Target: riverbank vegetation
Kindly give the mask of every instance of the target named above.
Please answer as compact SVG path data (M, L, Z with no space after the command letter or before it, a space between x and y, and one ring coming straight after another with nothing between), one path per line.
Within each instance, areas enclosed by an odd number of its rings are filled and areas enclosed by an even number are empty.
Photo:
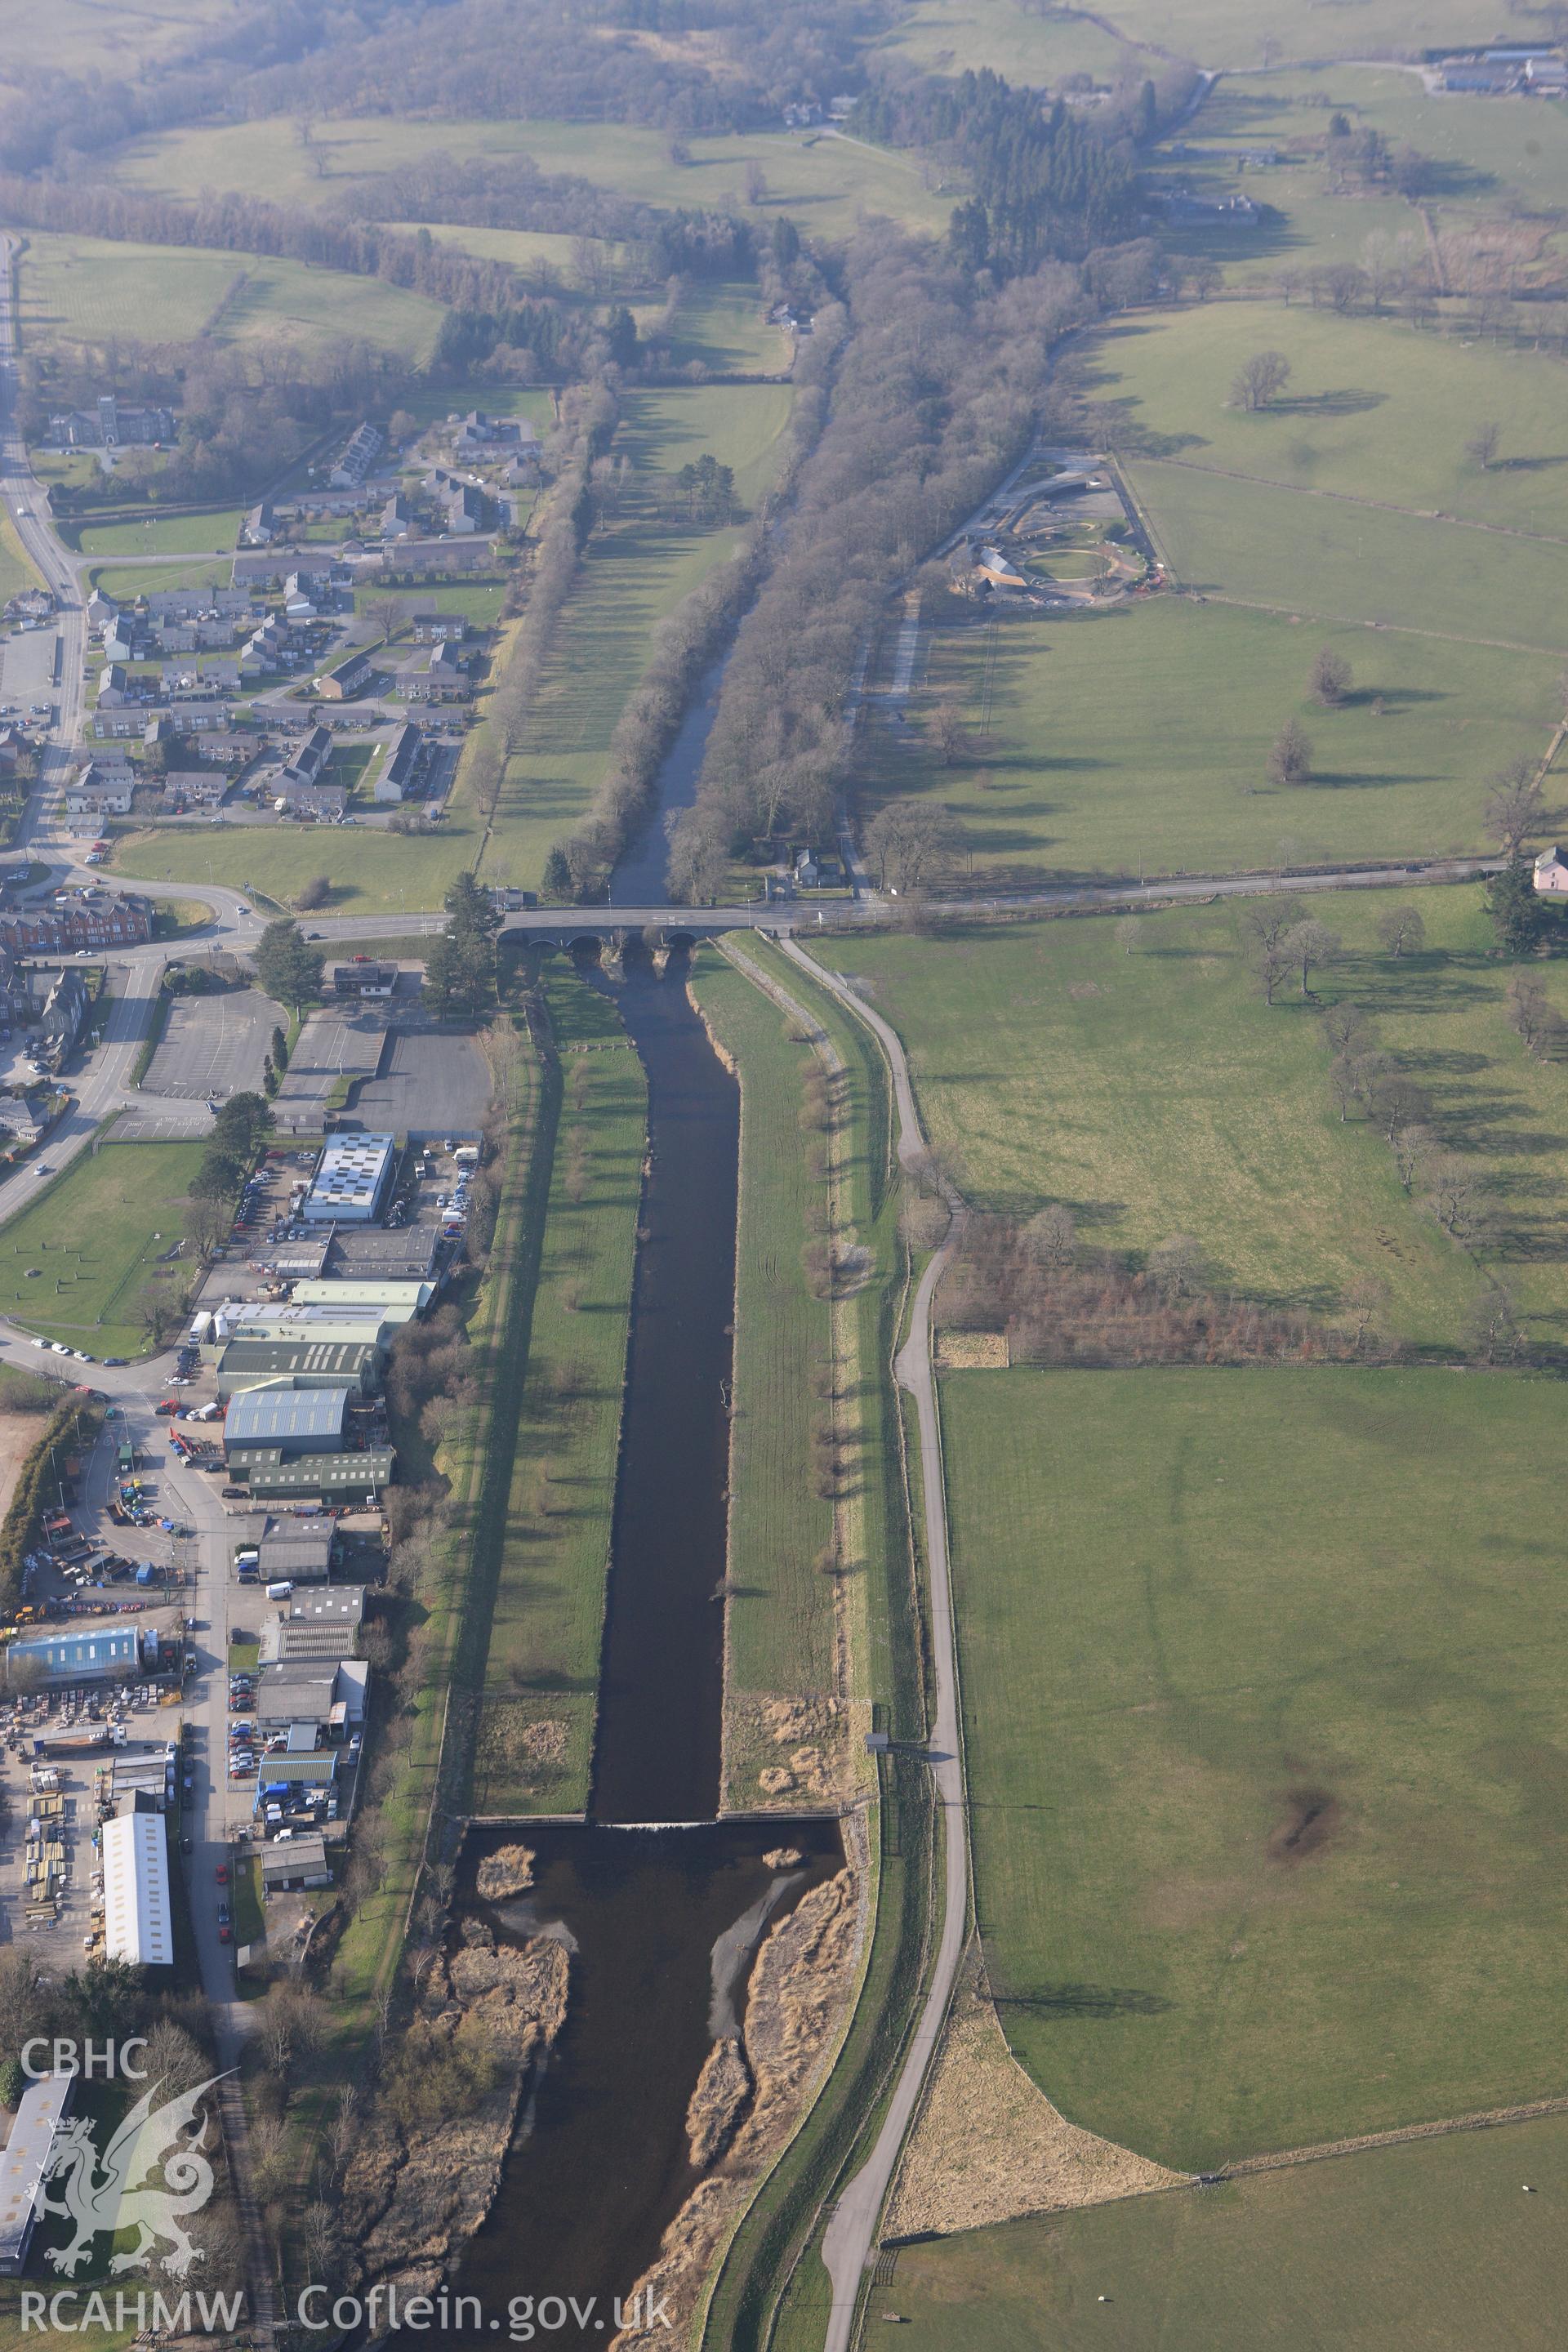
M765 1337L780 1294L802 1313L784 1254L791 1235L812 1248L809 1206L814 1181L830 1197L833 1232L848 1246L830 1308L844 1471L834 1516L839 1557L835 1630L836 1669L853 1696L856 1735L868 1719L910 1745L879 1759L869 1828L871 1925L857 2004L833 2071L798 2134L742 2223L715 2279L701 2340L716 2348L820 2343L826 2275L818 2263L818 2214L877 2118L924 1968L934 1888L930 1780L917 1754L926 1721L915 1570L900 1412L888 1373L902 1309L905 1255L899 1192L891 1179L887 1068L870 1034L770 942L755 937L731 948L732 972L700 969L695 992L720 1038L737 1046L742 1096L740 1278L736 1341L736 1460L784 1459L777 1438L790 1414L768 1386ZM805 1591L813 1571L797 1548L752 1517L749 1574L731 1598L730 1670L760 1654L774 1671L784 1653L773 1646L811 1609ZM749 1230L776 1252L775 1286L747 1285ZM811 1428L795 1412L795 1482L804 1494L809 1479ZM748 1412L763 1401L773 1410L766 1448L753 1433L743 1454ZM803 1060L802 1031L811 1031L822 1092ZM812 1179L816 1143L830 1147L823 1178ZM741 1473L736 1474L732 1541L742 1526ZM791 1012L762 995L756 981L785 992ZM731 1803L748 1793L731 1769ZM767 1162L770 1147L785 1165L783 1177ZM820 1306L805 1285L803 1309ZM829 1129L815 1123L830 1102ZM793 1134L783 1116L795 1105Z
M476 1726L474 1652L482 1653L488 1559L486 1511L494 1457L509 1462L532 1270L524 1213L548 1150L544 1090L539 1064L510 1013L502 1013L486 1039L495 1091L487 1118L487 1161L475 1190L474 1269L436 1321L419 1325L389 1369L389 1398L403 1477L389 1501L393 1548L379 1682L390 1694L374 1741L369 1808L356 1823L348 1887L352 1909L334 1948L331 1988L348 2005L339 2037L345 2051L361 2050L374 2004L392 1998L426 1865L437 1874L444 1860L434 1839L436 1812L463 1803ZM438 1875L426 1890L440 1897Z
M717 892L735 855L764 851L782 838L828 839L845 752L844 713L859 658L891 588L991 488L1025 445L1037 415L1049 344L1086 311L1079 271L1054 261L985 299L959 268L936 266L930 252L883 229L855 241L842 274L849 335L835 374L832 407L815 448L799 468L790 530L735 644L704 762L697 804L678 827L670 878L681 894L700 900ZM909 394L915 355L936 396L911 407Z

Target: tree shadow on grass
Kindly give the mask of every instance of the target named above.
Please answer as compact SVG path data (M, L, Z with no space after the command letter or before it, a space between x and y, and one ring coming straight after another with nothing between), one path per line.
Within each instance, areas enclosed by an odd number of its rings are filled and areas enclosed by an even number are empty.
M1313 788L1332 790L1373 789L1393 786L1431 784L1435 780L1431 775L1394 772L1378 772L1328 771L1319 769L1314 771L1311 780Z
M1300 417L1352 415L1365 413L1382 406L1390 396L1385 393L1363 388L1343 387L1317 394L1275 398L1261 414L1264 417L1287 415Z
M994 1992L994 2004L999 2011L1023 2011L1037 2016L1068 2020L1106 2021L1121 2017L1161 2015L1171 2010L1173 2004L1164 1997L1144 1990L1108 1987L1079 1983L1061 1983L1031 1994Z
M1454 698L1445 690L1368 685L1349 690L1342 698L1343 709L1368 708L1375 702L1383 704L1385 711L1395 713L1401 709L1427 704Z
M1530 473L1568 465L1568 453L1559 455L1510 457L1492 460L1489 470L1495 472L1518 472Z

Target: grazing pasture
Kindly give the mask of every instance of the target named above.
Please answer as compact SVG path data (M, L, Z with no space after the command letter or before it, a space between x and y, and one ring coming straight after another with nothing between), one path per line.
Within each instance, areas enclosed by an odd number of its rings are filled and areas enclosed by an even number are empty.
M1239 2157L1568 2092L1560 2027L1559 1957L1568 1921L1568 1593L1554 1541L1558 1382L1405 1370L1274 1368L1118 1372L968 1371L942 1381L980 1931L1005 2029L1016 2055L1069 2119L1180 2168L1213 2168Z

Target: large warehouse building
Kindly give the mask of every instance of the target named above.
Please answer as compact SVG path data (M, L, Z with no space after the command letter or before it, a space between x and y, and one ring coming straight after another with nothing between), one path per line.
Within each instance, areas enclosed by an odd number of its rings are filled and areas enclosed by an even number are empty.
M395 1138L387 1133L334 1137L326 1143L315 1175L300 1212L308 1223L370 1223L378 1218L391 1181L395 1157Z
M53 2074L30 2082L21 2097L0 2162L0 2274L15 2276L22 2271L41 2205L41 2192L58 2132L69 2112L74 2078Z
M144 1809L136 1799L129 1801L133 1808L105 1822L101 1835L107 1958L140 1966L172 1966L174 1958L164 1817L162 1810Z
M346 1387L301 1389L280 1385L249 1389L231 1399L224 1423L225 1454L232 1454L236 1448L277 1448L285 1460L313 1453L338 1453L343 1450L346 1412L352 1391Z
M19 1636L6 1646L3 1655L7 1663L39 1669L49 1681L85 1682L114 1677L138 1677L142 1673L142 1643L136 1628L95 1621L88 1626Z

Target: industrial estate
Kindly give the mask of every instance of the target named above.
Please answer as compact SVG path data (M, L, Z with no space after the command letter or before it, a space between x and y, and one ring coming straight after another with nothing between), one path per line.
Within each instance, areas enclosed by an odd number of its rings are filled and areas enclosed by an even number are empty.
M1218 0L184 0L161 13L60 0L0 40L0 2347L542 2342L624 2352L854 2352L859 2347L1479 2352L1557 2343L1567 2282L1567 1668L1555 1456L1568 1352L1568 21L1558 7Z

